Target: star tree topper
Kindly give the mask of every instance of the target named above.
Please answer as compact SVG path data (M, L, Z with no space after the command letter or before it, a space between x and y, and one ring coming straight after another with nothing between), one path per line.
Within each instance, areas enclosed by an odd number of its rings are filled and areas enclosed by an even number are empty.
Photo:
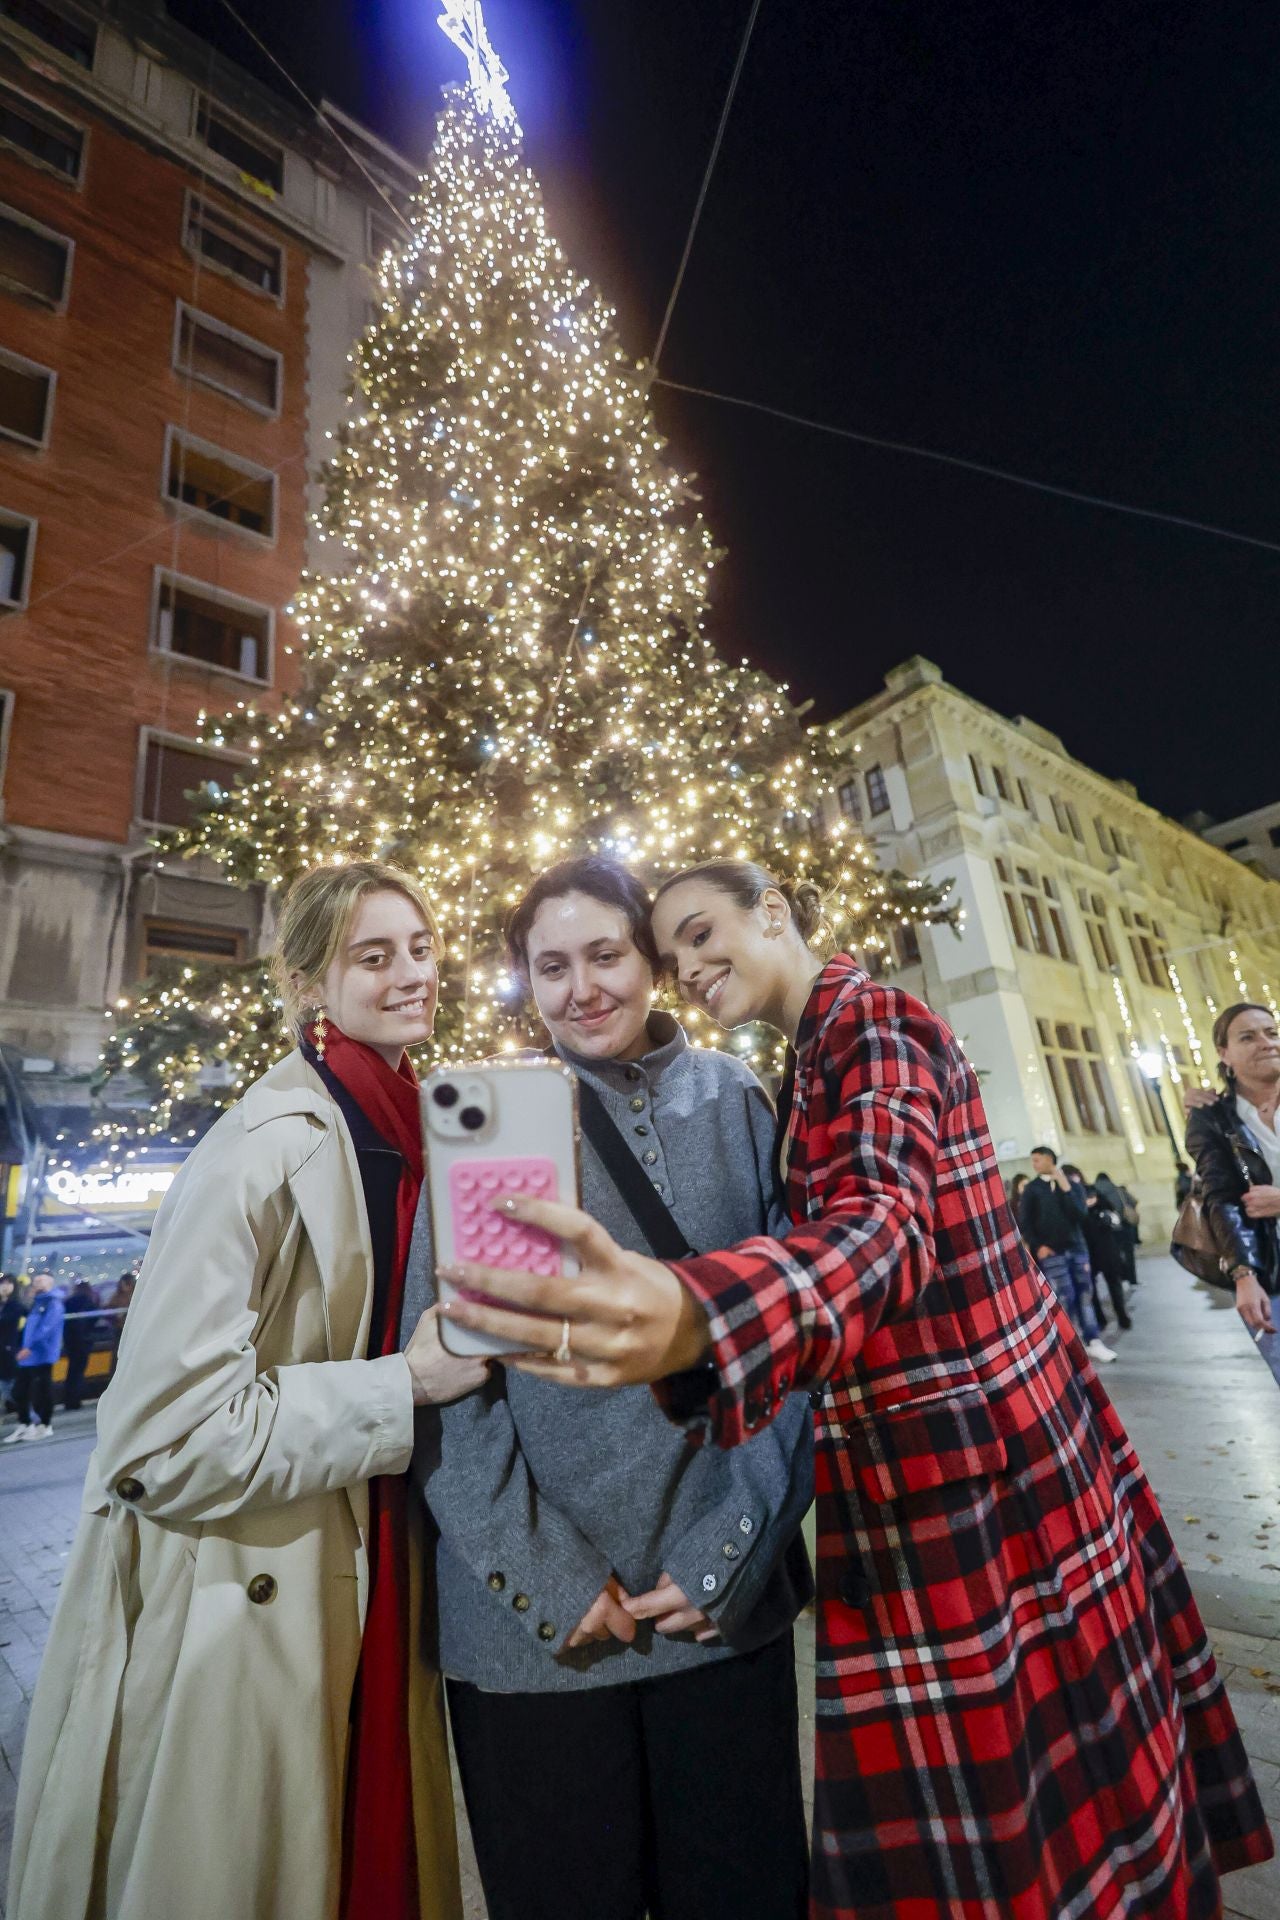
M462 51L468 62L471 88L478 102L500 122L510 123L515 121L514 108L506 88L508 72L498 57L489 39L482 12L481 0L441 0L445 10L436 22L449 39Z

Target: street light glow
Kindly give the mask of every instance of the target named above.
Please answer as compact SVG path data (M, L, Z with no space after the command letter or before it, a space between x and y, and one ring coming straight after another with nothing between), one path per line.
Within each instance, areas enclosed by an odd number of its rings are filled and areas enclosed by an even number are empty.
M1159 1080L1162 1074L1164 1063L1161 1055L1153 1049L1139 1051L1136 1057L1140 1069L1146 1078L1153 1081Z

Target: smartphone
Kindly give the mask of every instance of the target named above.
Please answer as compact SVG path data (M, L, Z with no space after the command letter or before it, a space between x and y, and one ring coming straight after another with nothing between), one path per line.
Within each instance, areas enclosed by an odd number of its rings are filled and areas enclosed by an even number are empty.
M424 1144L434 1251L437 1263L471 1262L492 1267L551 1273L577 1272L576 1258L549 1235L493 1211L492 1202L510 1194L580 1204L578 1095L575 1075L558 1060L489 1062L469 1067L440 1067L429 1073L421 1088ZM441 1339L448 1351L458 1356L495 1355L523 1350L517 1342L505 1341L441 1320ZM442 1302L457 1296L457 1289L440 1280L437 1291Z

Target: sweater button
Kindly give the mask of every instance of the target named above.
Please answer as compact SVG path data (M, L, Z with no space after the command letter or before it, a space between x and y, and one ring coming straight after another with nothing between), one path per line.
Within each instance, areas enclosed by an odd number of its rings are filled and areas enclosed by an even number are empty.
M658 1157L656 1150L652 1149L648 1149L644 1153L642 1157L645 1164L650 1166L655 1165Z
M123 1501L133 1503L142 1500L146 1492L143 1485L137 1478L126 1477L117 1483L116 1491L119 1498Z
M256 1605L270 1604L277 1597L278 1586L274 1577L268 1574L260 1574L255 1576L248 1582L246 1590L249 1600Z
M504 1574L498 1571L488 1574L486 1584L490 1590L496 1593L502 1592L505 1588L506 1583Z
M528 1612L531 1603L528 1595L518 1592L514 1597L512 1603L514 1610L522 1614Z
M643 1096L634 1096L630 1102L630 1110L636 1113L640 1113L644 1111L645 1107L645 1100Z
M651 1130L646 1123L637 1123L633 1131L639 1136L647 1136Z
M551 1643L556 1638L556 1629L554 1625L544 1621L538 1625L537 1634L539 1640L545 1643Z

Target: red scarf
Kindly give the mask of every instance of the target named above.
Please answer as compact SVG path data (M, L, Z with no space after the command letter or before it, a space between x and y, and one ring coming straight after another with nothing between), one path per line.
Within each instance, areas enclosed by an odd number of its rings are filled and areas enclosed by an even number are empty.
M409 1668L409 1576L405 1478L384 1475L370 1481L369 1563L370 1589L352 1716L345 1806L341 1913L344 1920L420 1920L408 1718ZM406 1055L393 1070L379 1054L328 1025L323 1062L353 1098L377 1133L401 1154L403 1166L397 1192L395 1246L383 1328L371 1330L379 1355L398 1351L406 1263L424 1171L417 1076Z

